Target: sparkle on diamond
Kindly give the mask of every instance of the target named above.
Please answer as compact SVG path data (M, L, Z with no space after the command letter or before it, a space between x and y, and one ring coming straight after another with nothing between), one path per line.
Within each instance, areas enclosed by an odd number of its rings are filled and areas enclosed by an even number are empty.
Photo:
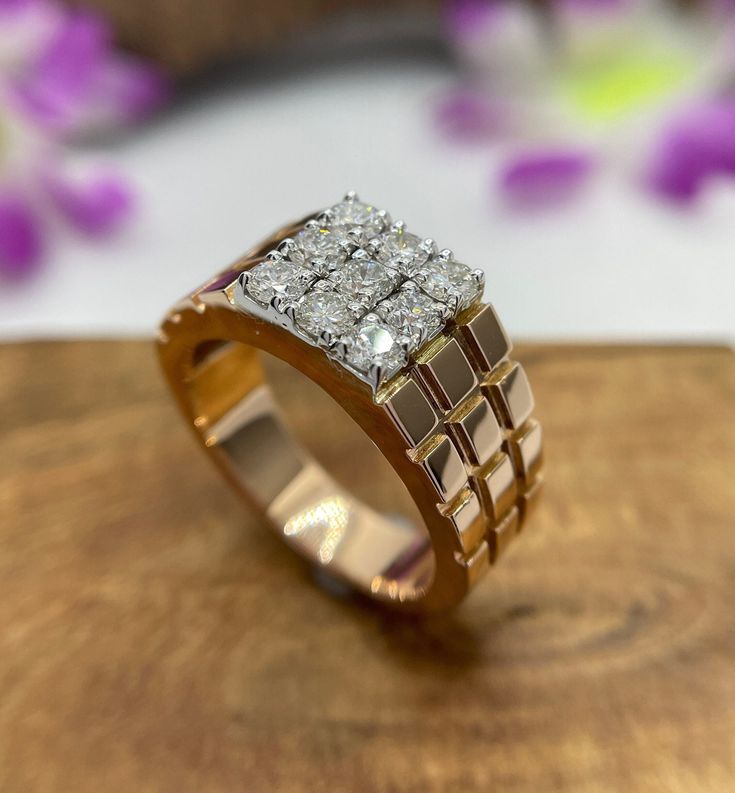
M446 255L437 255L435 244L407 231L402 223L391 225L387 213L351 195L314 219L249 272L241 282L244 292L235 293L235 301L253 307L253 301L264 307L265 316L288 328L294 326L313 340L329 346L328 354L337 358L375 387L406 365L408 356L440 331L449 317L480 298L483 284L469 268Z
M380 245L377 258L388 265L396 268L405 275L411 277L420 266L426 262L429 257L429 253L421 247L422 243L421 238L402 229L397 229L380 235L377 239Z
M308 267L320 273L325 273L335 269L347 259L347 253L345 249L345 238L342 233L322 227L305 228L294 237L292 246L288 253L289 260L303 266Z
M350 308L351 300L338 292L324 291L312 291L304 296L298 306L296 314L296 324L309 335L315 338L319 337L321 333L326 332L335 336L345 332L356 320Z
M431 297L462 309L469 305L481 294L483 286L482 281L477 279L467 266L458 262L435 259L423 266L415 278L416 283Z
M335 275L334 280L337 289L344 294L356 300L360 300L370 306L393 291L401 280L398 273L374 260L366 258L352 258Z
M355 200L346 200L330 208L332 223L336 226L344 226L348 227L355 226L363 227L369 235L374 235L380 232L384 227L385 221L377 207Z
M281 297L287 299L296 299L302 296L315 279L313 273L290 262L267 260L255 266L250 272L247 286L247 290L254 299L264 304L268 304L275 297Z
M370 315L363 319L351 333L342 340L346 347L345 361L360 372L368 373L373 365L381 367L381 380L391 376L405 365L408 357L398 342L399 334L394 329L379 320L378 316Z
M385 299L377 305L375 310L384 321L411 339L412 343L416 346L435 335L444 324L446 307L415 288L405 288Z

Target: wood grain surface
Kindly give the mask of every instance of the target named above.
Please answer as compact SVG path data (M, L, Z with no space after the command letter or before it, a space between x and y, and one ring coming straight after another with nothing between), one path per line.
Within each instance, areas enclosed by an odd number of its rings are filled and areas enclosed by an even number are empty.
M162 386L149 342L34 343L0 347L0 789L1 793L347 791L390 793L582 791L586 793L728 793L735 790L735 367L731 351L715 348L523 347L518 351L532 378L547 439L547 491L533 523L502 563L459 611L430 621L406 621L321 589L308 571L266 528L247 516L182 426Z

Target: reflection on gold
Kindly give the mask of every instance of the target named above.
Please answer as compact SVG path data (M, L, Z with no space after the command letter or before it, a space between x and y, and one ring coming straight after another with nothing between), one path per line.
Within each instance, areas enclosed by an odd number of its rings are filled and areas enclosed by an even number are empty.
M388 579L381 575L377 575L372 578L370 585L371 592L375 595L380 594L394 600L402 602L409 599L412 591L409 583L402 585L399 581Z
M323 564L327 564L333 559L335 551L343 537L348 526L350 507L349 502L341 496L332 496L319 501L315 505L292 516L286 523L284 527L285 536L299 536L314 544L319 561Z

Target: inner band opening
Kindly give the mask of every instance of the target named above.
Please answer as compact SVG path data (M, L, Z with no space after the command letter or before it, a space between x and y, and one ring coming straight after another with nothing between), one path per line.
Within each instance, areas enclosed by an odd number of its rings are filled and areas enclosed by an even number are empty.
M420 597L432 582L435 566L434 553L421 516L399 476L360 427L327 393L299 371L268 354L237 342L204 342L194 352L194 370L188 387L196 414L195 424L229 475L281 535L287 543L323 570L375 596L404 601Z

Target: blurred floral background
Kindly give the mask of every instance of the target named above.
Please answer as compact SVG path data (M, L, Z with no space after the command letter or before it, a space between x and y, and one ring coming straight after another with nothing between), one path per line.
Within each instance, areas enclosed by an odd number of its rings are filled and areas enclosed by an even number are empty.
M715 0L684 8L650 0L555 0L542 8L508 0L455 0L447 7L447 29L464 70L463 86L446 99L439 113L439 122L449 135L460 140L506 143L510 151L497 176L497 188L515 205L548 205L577 192L597 169L619 167L660 199L691 205L714 178L735 176L735 6Z
M0 335L12 337L151 333L163 308L281 222L335 200L349 188L386 207L420 233L433 236L487 273L487 292L515 334L546 338L705 339L734 340L735 320L729 297L735 290L735 5L725 0L681 4L646 0L472 0L369 2L215 0L211 3L101 0L66 4L58 0L0 0Z
M52 235L52 214L88 236L104 236L115 230L130 212L131 194L121 178L95 169L81 175L70 174L67 164L68 147L78 141L104 135L112 129L137 122L163 103L167 93L166 82L158 68L114 49L112 28L102 15L70 10L52 0L0 0L0 143L2 154L0 177L0 270L6 278L29 276L48 254L47 247Z

